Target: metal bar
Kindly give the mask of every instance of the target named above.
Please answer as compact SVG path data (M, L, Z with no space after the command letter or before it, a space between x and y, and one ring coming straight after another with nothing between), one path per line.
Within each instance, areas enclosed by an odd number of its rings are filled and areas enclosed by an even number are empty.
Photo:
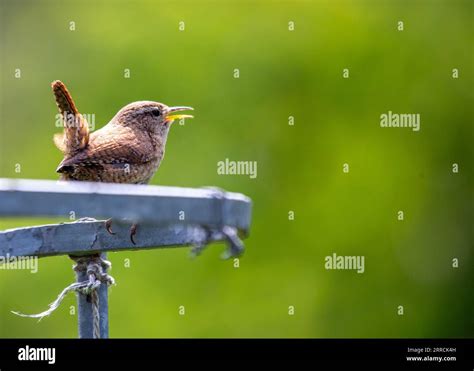
M196 254L210 241L226 241L229 246L226 256L238 256L244 248L237 234L247 236L251 220L251 200L244 195L213 189L200 189L135 185L10 179L0 179L0 216L58 216L69 217L71 210L80 219L75 222L12 229L0 232L0 256L37 256L72 255L76 256L99 254L104 258L107 251L135 250L149 248L194 245ZM94 319L91 298L77 292L79 338L93 338ZM108 338L108 290L106 284L101 284L98 290L101 338ZM108 234L104 220L97 220L92 218L112 218L114 234ZM138 230L135 236L136 246L130 239L130 222L138 223ZM77 282L88 281L87 271L79 270L75 273Z
M213 227L224 225L233 226L245 233L249 230L251 215L251 200L242 194L226 192L214 189L167 187L143 185L115 184L106 183L12 179L0 179L0 215L7 216L58 216L69 217L71 211L75 212L76 218L87 217L93 217L99 219L128 219L144 224L162 225L181 221L182 214L186 223Z
M41 257L61 255L86 255L94 253L114 251L135 250L154 248L162 248L176 246L189 246L205 244L212 241L224 241L226 237L221 234L213 234L208 230L198 225L176 224L165 226L138 225L135 238L136 245L133 244L130 238L130 224L117 223L112 225L114 235L109 234L105 227L105 221L78 221L78 222L12 229L0 232L0 256L36 256Z
M76 292L78 311L78 330L79 338L93 338L93 313L90 295L88 296ZM108 338L109 334L108 313L108 286L102 283L98 289L99 301L100 327L100 339ZM88 280L87 272L81 271L83 272L76 272L76 282L82 282ZM106 259L106 253L101 254L102 259Z

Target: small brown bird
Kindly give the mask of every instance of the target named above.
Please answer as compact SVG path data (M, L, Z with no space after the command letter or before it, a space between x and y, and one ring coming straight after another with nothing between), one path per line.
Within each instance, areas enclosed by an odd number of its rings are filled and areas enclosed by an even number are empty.
M194 117L186 114L173 114L181 111L194 109L186 106L169 107L161 103L150 101L140 101L131 103L120 109L107 125L100 129L90 133L88 124L84 117L78 111L71 96L66 87L61 81L53 81L52 87L63 122L64 132L54 136L54 141L57 147L63 152L64 156L56 171L61 174L61 179L67 180L145 184L149 182L159 167L164 155L167 138L170 127L174 120L184 118ZM110 223L107 227L110 233Z
M159 167L164 155L166 142L170 127L174 120L182 118L193 118L189 115L172 113L185 110L192 110L192 107L169 107L161 103L150 101L142 101L130 103L121 109L106 126L89 134L89 126L84 118L78 111L65 85L60 81L51 83L59 110L63 117L64 133L55 135L54 140L56 145L64 154L64 159L59 165L56 171L62 174L62 179L69 180L147 184Z

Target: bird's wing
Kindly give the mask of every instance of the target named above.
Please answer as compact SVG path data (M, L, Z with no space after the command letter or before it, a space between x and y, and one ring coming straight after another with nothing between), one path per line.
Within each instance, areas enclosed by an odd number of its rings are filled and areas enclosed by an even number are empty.
M149 137L134 131L128 128L119 126L107 126L93 133L92 132L89 146L84 150L71 157L67 157L62 161L57 170L59 172L71 167L100 167L105 164L114 164L118 165L123 164L142 164L152 160L156 154L152 143Z
M86 147L89 140L89 131L88 124L84 117L78 111L70 94L66 87L61 81L57 80L52 83L52 88L60 114L62 115L64 129L63 133L56 134L54 137L54 141L57 147L66 155L71 155Z

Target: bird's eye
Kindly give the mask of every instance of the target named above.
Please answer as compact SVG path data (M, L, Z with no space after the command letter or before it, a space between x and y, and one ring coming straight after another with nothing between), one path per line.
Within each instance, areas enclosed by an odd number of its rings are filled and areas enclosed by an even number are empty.
M156 108L153 108L152 111L152 115L156 117L160 116L161 114L161 113L160 109Z

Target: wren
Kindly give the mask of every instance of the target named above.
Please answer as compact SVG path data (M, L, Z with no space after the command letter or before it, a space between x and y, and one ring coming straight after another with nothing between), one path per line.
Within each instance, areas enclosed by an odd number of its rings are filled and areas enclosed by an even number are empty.
M61 179L67 180L120 183L145 184L149 182L159 167L164 156L167 137L171 124L177 119L194 117L186 114L174 114L177 112L194 109L186 106L169 107L162 103L151 101L140 101L131 103L120 109L107 125L93 132L89 132L89 126L86 120L78 111L71 96L66 87L61 81L53 81L52 87L60 113L63 119L64 133L54 135L54 141L57 147L63 152L64 156L56 171L61 174Z

